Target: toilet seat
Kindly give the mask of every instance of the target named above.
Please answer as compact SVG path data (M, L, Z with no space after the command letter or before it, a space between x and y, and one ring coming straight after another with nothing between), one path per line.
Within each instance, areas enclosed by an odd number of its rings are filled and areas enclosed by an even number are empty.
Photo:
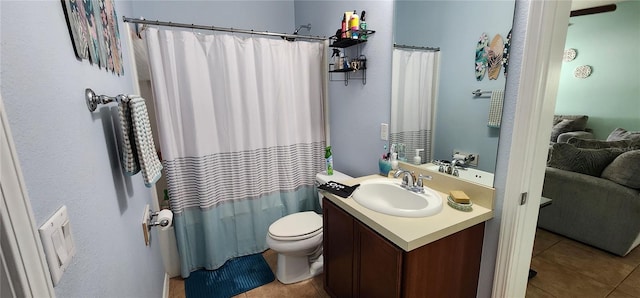
M307 211L288 215L279 219L270 225L268 232L270 237L276 240L287 241L291 241L307 239L322 233L322 217L313 211Z

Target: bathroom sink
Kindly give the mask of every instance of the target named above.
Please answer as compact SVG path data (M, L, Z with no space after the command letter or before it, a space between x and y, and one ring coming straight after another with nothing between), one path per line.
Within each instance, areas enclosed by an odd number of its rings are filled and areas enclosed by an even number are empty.
M442 209L442 199L438 193L426 187L422 193L412 192L401 187L401 179L396 179L381 178L377 179L364 180L352 195L353 199L362 206L371 210L390 215L402 217L427 217L439 213Z

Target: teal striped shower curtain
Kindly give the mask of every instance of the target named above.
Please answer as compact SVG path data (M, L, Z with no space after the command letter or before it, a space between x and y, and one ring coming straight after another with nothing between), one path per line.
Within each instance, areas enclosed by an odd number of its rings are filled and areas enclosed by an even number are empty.
M158 124L159 138L165 168L174 219L183 277L200 268L215 269L231 258L267 250L265 240L269 225L280 217L294 212L319 209L314 184L316 173L322 170L325 142L323 105L324 99L324 67L325 44L321 42L305 42L217 33L203 34L193 32L149 28L145 31Z

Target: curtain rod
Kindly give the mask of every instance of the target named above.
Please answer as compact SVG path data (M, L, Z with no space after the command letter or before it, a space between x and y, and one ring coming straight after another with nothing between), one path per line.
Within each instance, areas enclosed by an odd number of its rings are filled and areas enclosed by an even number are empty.
M426 47L414 46L404 45L394 44L394 48L414 49L417 50L436 51L440 51L440 48L438 47Z
M284 39L291 40L298 38L302 39L321 40L326 40L326 37L303 35L292 34L278 33L263 31L259 31L240 29L229 28L210 26L198 25L182 23L167 22L155 20L155 21L148 20L142 19L128 18L125 16L123 16L123 21L137 24L141 24L163 26L207 30L228 32L250 34L271 36L280 37Z

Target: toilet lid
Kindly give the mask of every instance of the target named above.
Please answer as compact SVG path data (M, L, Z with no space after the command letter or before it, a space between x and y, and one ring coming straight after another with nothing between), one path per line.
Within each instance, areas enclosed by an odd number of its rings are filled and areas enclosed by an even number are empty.
M322 217L311 210L306 212L302 212L291 214L277 220L269 228L269 232L270 234L279 238L298 238L303 235L313 234L322 228Z

